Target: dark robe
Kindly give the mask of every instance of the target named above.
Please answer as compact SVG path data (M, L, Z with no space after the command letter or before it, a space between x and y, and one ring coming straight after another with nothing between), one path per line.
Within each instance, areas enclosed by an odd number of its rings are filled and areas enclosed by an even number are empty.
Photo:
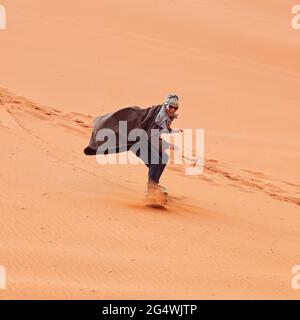
M96 155L97 149L108 140L102 141L97 141L97 135L100 130L105 129L112 129L116 136L116 147L110 148L109 153L128 151L131 146L137 142L135 141L128 141L128 133L134 129L144 129L150 139L151 129L160 129L155 123L156 116L159 112L162 105L155 105L150 107L142 109L142 108L136 106L123 108L114 112L109 113L105 115L96 117L94 121L93 129L89 144L87 148L85 148L84 153L87 155ZM127 128L126 139L125 144L121 145L119 143L119 121L127 121Z

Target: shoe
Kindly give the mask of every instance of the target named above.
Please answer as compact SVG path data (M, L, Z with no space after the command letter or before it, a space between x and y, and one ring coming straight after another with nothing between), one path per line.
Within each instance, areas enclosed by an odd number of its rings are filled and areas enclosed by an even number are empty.
M157 193L160 189L158 184L156 183L148 182L147 187L147 192L148 194L153 193Z
M154 183L148 183L148 186L146 194L146 198L148 202L155 203L163 205L167 203L167 190L166 188Z
M168 195L168 189L165 187L161 185L158 185L158 186L163 193L163 194Z

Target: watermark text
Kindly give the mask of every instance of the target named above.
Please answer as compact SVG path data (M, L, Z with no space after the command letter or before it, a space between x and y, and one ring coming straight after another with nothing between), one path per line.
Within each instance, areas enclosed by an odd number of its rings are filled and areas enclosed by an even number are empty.
M99 164L136 164L143 163L147 165L165 164L169 163L174 164L183 164L186 166L185 171L185 175L201 175L204 170L204 129L187 129L181 130L180 134L171 135L163 133L160 129L151 129L150 133L139 127L128 132L127 127L127 121L119 121L119 128L114 130L108 128L104 128L99 130L96 135L97 155L96 159Z
M6 10L4 6L0 4L0 30L5 30L6 28Z
M291 285L294 290L299 290L300 288L300 265L295 265L292 269L292 271L291 271L294 276L293 275Z
M2 290L6 289L6 271L4 267L2 266L0 266L0 290Z
M291 25L294 30L300 30L300 4L296 5L292 8L292 11L293 17L291 21Z

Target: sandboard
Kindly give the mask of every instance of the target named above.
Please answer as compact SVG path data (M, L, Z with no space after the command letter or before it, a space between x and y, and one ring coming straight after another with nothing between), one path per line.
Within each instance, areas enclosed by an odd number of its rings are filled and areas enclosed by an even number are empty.
M163 208L163 209L167 208L167 202L168 190L164 187L160 186L160 192L152 194L146 194L146 204L148 207L159 208Z

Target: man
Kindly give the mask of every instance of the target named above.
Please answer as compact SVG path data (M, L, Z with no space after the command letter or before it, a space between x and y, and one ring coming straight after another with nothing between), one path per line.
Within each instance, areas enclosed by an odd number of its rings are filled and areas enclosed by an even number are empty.
M174 94L170 94L166 98L163 104L153 106L143 109L136 107L129 107L101 116L97 117L94 121L93 131L90 139L89 146L84 149L84 153L88 155L105 154L122 152L130 150L140 157L148 168L148 192L156 192L161 190L159 183L162 174L169 159L166 150L169 146L167 142L160 138L160 134L165 132L169 133L182 132L181 128L173 130L171 128L172 121L177 118L176 112L179 107L179 100L178 96ZM143 129L147 136L145 139L140 139L140 149L136 150L133 146L138 141L131 141L128 134L135 129ZM117 143L113 145L107 144L107 140L99 138L105 129L111 129L115 134ZM120 123L126 121L126 133L120 131ZM141 152L146 149L147 152ZM105 145L105 148L101 148Z

